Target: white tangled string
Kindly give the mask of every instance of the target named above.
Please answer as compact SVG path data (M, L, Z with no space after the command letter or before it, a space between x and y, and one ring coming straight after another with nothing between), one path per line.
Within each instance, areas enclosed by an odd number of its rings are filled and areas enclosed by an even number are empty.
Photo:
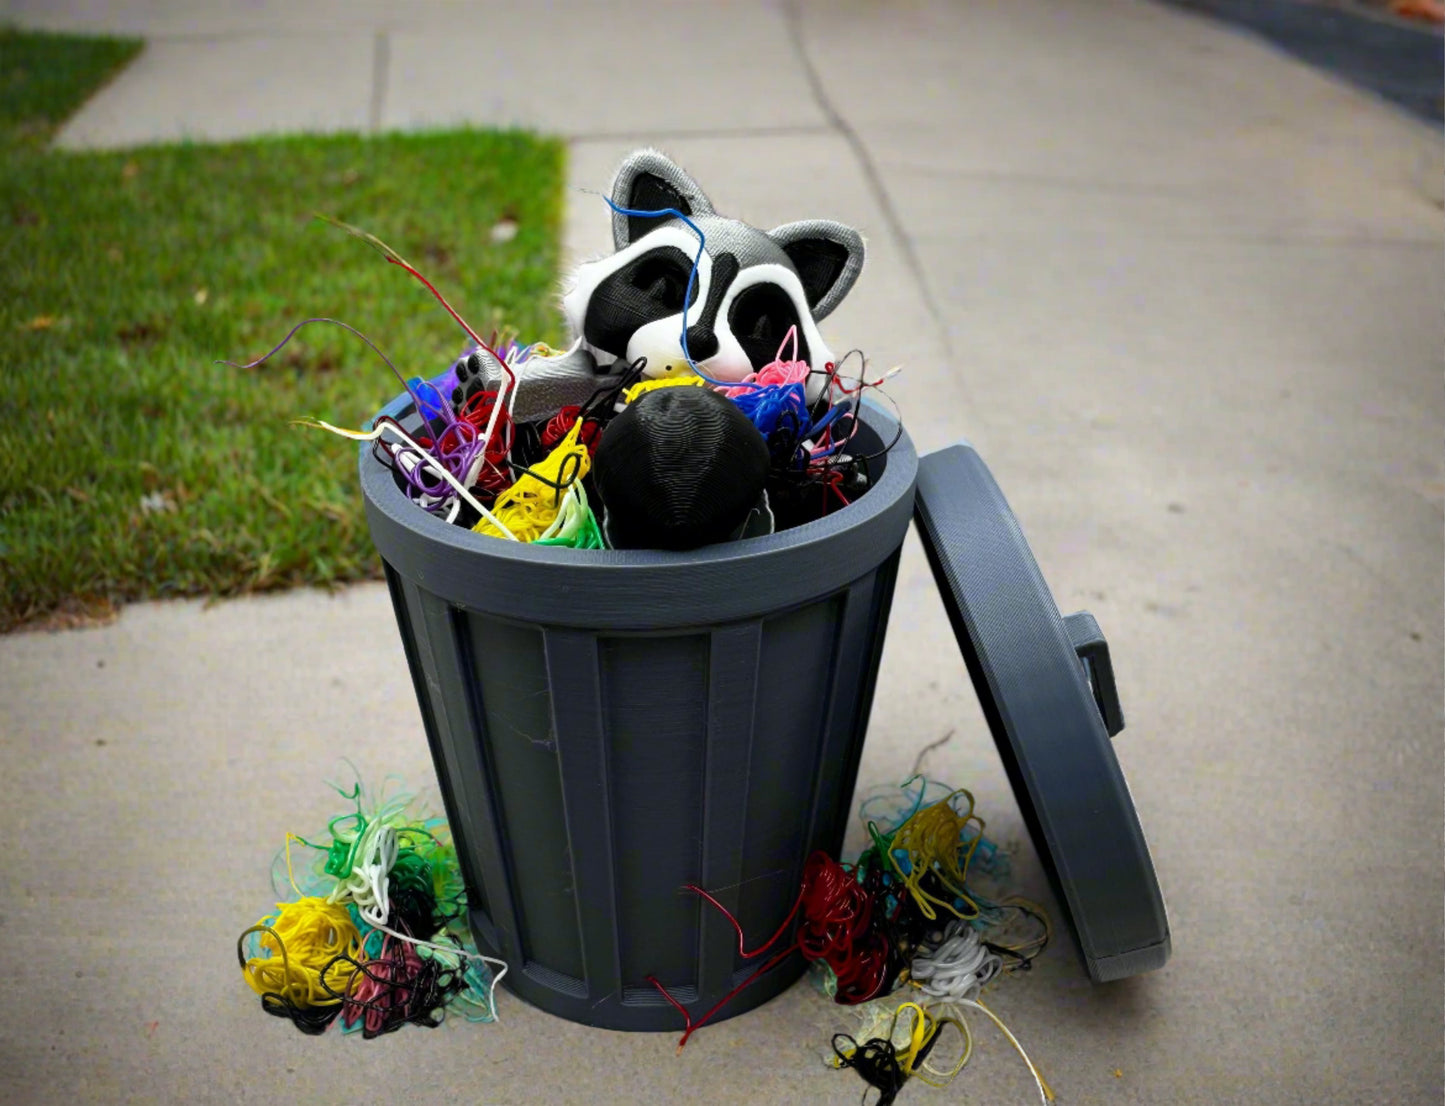
M984 947L977 931L964 919L954 919L947 924L942 941L931 951L920 952L912 961L910 975L930 997L952 1002L976 999L983 988L997 976L1002 966L1002 958Z

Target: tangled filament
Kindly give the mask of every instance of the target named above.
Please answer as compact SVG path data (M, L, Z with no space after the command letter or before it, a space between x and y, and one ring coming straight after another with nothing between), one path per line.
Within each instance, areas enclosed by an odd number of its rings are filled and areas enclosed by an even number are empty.
M926 1072L938 1078L950 1079L964 1067L972 1051L972 1042L966 1021L950 1007L941 1007L948 1015L943 1017L933 1008L920 1002L905 1002L901 1006L883 997L854 1008L861 1027L851 1035L859 1041L868 1041L880 1038L890 1041L908 1073ZM960 1055L947 1070L931 1067L927 1056L919 1055L926 1042L941 1026L954 1024L961 1034L963 1045ZM841 1067L836 1055L830 1066ZM902 1016L909 1011L908 1019Z
M477 953L465 934L466 894L455 848L444 820L414 812L415 797L403 792L367 799L359 778L353 788L330 785L355 807L328 822L329 843L313 842L290 833L271 870L279 891L278 862L284 857L284 873L298 897L244 932L238 942L238 958L248 985L261 996L265 1012L289 1018L303 1034L320 1034L339 1016L345 1032L360 1028L367 1037L388 1033L406 1023L432 1027L441 1023L450 1003L470 1021L496 1021L495 987L508 970L505 962ZM300 873L307 890L298 885L291 852L293 840L319 854ZM257 955L247 959L247 939L254 933Z
M587 446L578 439L583 422L576 421L562 440L542 462L527 471L509 488L498 496L492 510L496 521L484 517L474 528L476 532L504 538L502 527L519 541L527 542L550 536L549 531L558 518L563 496L570 486L585 477L591 466L591 458Z
M707 382L699 375L677 375L642 380L624 389L622 394L624 403L629 404L651 391L676 386L704 386Z
M414 847L400 848L389 875L389 895L392 924L413 935L432 935L445 928L452 921L462 915L460 909L448 911L435 894L433 865Z
M459 973L435 960L424 958L409 942L388 936L383 939L378 956L362 962L339 956L323 975L323 983L342 1003L341 1019L344 1030L355 1029L359 1024L366 1039L395 1031L408 1022L434 1028L442 1022L446 1003L464 986ZM338 964L344 972L345 983L341 993L335 990L332 974Z
M765 438L769 438L785 423L795 429L795 437L802 438L809 434L811 427L803 385L799 383L786 384L760 385L732 397L734 401Z
M839 1033L833 1037L833 1047L840 1066L855 1069L868 1085L879 1090L880 1094L874 1106L892 1106L906 1081L906 1076L899 1061L896 1048L891 1041L880 1038L870 1039L860 1045L852 1036ZM839 1041L847 1042L847 1046L840 1048Z
M690 1036L746 987L798 950L807 960L825 962L837 978L837 1001L854 1004L871 998L888 982L889 948L875 920L879 917L871 890L858 883L854 873L819 850L810 856L804 869L802 886L791 910L772 937L758 948L748 952L740 923L717 899L697 885L686 885L723 913L737 934L739 955L744 959L752 959L771 949L787 931L801 910L803 917L796 940L767 960L696 1021L653 975L645 977L685 1019L685 1030L677 1048L683 1048Z
M547 422L541 433L541 442L547 449L554 449L566 436L568 431L581 420L583 424L579 430L579 440L588 447L589 453L594 453L601 436L601 424L591 419L584 419L583 407L576 405L562 407L557 414Z
M556 518L545 536L536 539L535 544L546 546L563 546L579 549L600 549L605 547L600 528L592 511L583 484L574 481L563 498Z
M978 932L966 921L954 918L946 927L943 939L934 949L916 954L911 964L910 976L928 996L951 1001L976 998L980 992L1001 970L1002 958L983 944Z
M496 491L505 486L505 471L503 466L510 452L515 433L510 412L497 391L485 391L473 395L456 413L456 419L436 442L438 452L452 448L447 436L454 435L460 454L459 461L464 480L481 486L490 491Z
M734 399L762 386L799 384L805 382L811 371L808 361L798 359L798 337L796 325L790 327L779 347L774 360L756 372L745 376L738 386L720 388L721 393ZM785 358L783 351L791 343L792 347L791 358Z
M355 904L362 919L372 925L385 924L390 911L388 874L397 857L398 847L396 829L380 818L368 823L356 842L349 874L338 882L328 899L333 903L351 902Z
M889 1025L888 1040L896 1040L900 1019L907 1011L912 1019L906 1035L906 1044L900 1056L900 1063L905 1075L912 1077L928 1072L942 1079L942 1083L924 1079L935 1087L945 1085L962 1069L970 1051L967 1047L951 1069L941 1071L927 1067L927 1058L935 1047L945 1026L954 1025L967 1044L971 1044L967 1031L959 1020L951 1017L940 1017L922 1005L910 1001L900 1004L894 1012Z
M872 998L884 986L888 973L888 944L880 928L882 904L857 879L855 873L821 852L814 853L805 864L801 900L803 919L798 936L798 946L806 959L824 961L837 978L837 1000L844 1003L858 1003Z
M265 1001L268 995L287 1008L310 1008L336 1006L341 1001L322 982L322 973L338 956L355 957L361 953L361 937L346 908L317 897L304 897L294 902L277 904L277 911L243 932L238 942L238 955L246 982ZM252 934L260 934L258 944L264 955L245 957L245 939Z
M786 440L783 461L790 466L797 459L807 460L802 447L803 440L818 434L839 414L840 409L831 410L815 425L810 414L805 385L811 370L807 362L797 359L798 339L796 327L790 327L778 349L775 359L756 373L748 375L739 385L718 390L733 399L768 441L771 451L777 452L774 436L781 429ZM792 342L792 359L785 359L783 351Z
M974 797L965 789L958 789L941 801L920 809L903 823L894 834L885 855L907 891L914 899L921 913L931 921L937 917L935 904L960 918L969 919L980 917L981 907L965 888L967 869L982 836L984 822L974 814ZM922 883L930 872L935 874L942 886L954 896L954 901L934 895ZM963 814L953 808L953 800L962 795L968 804ZM907 869L901 864L898 855L901 851L906 856ZM970 837L964 838L970 825L976 828ZM955 901L962 902L962 910L955 905Z
M444 970L456 973L461 982L460 987L449 999L451 1008L458 1010L469 1022L492 1022L496 1020L493 1004L495 982L480 959L472 957L463 949L436 943L417 943L417 952L422 959L435 961Z
M415 847L417 853L429 866L431 875L433 896L440 910L450 916L461 917L465 904L465 892L455 845L450 841L427 835Z
M947 1086L966 1064L972 1052L972 1041L965 1022L951 1016L939 1016L916 1002L905 1002L874 1022L881 1036L866 1035L862 1046L848 1034L836 1034L832 1040L838 1067L852 1067L871 1085L880 1089L880 1102L891 1102L908 1078L915 1078L934 1087ZM951 1067L943 1069L929 1066L928 1059L938 1042L945 1026L957 1028L964 1046ZM906 1012L910 1018L908 1024L901 1024L901 1018ZM846 1041L851 1047L839 1048L839 1040Z

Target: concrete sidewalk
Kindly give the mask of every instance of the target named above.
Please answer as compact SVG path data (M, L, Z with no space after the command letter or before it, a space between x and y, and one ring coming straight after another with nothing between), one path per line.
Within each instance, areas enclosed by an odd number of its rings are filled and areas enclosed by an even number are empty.
M763 224L828 215L863 228L872 252L859 286L824 329L836 345L909 366L892 391L922 449L967 436L994 469L1064 610L1092 609L1110 639L1129 725L1116 741L1170 907L1175 959L1158 974L1099 988L1086 983L1065 938L1028 975L998 988L995 1005L1066 1103L1438 1103L1442 1093L1442 580L1445 509L1440 137L1412 120L1245 37L1172 9L1126 0L770 4L419 3L273 0L209 12L178 2L8 4L23 24L146 34L147 51L63 131L62 145L87 147L289 130L523 124L569 135L573 185L598 190L631 145L656 143L690 169L723 211ZM504 996L501 1025L404 1032L372 1043L309 1039L259 1012L230 960L235 934L269 905L266 867L280 838L335 813L319 783L346 754L372 779L393 771L424 782L432 771L384 589L227 602L140 605L104 629L0 638L1 832L7 840L0 1096L9 1101L789 1102L855 1102L863 1083L819 1064L829 1035L850 1019L803 988L696 1036L679 1058L670 1036L609 1034L559 1022ZM1050 901L922 556L909 539L860 783L902 778L923 746L955 731L925 762L932 774L974 789L991 833L1016 844L1021 888ZM974 1061L948 1092L910 1085L901 1101L1028 1102L1032 1081L998 1033L978 1023ZM607 249L607 218L596 196L571 193L566 243L573 257Z

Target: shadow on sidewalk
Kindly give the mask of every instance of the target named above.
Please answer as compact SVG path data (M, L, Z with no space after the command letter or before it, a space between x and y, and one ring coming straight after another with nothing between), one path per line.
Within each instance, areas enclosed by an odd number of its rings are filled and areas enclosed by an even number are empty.
M1445 119L1442 89L1445 85L1445 44L1438 29L1425 25L1416 27L1374 14L1299 0L1164 0L1164 2L1214 17L1254 32L1284 51L1396 103L1418 117L1435 122Z

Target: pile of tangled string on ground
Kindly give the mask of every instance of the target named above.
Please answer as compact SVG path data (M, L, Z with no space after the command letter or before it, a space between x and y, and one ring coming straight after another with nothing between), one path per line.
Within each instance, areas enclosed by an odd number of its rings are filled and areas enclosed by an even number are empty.
M851 864L818 852L808 858L792 909L768 940L749 950L741 926L710 891L692 884L685 888L725 915L737 933L739 954L758 963L748 979L696 1019L651 975L647 979L677 1009L685 1024L678 1051L738 993L795 954L810 962L818 991L857 1014L857 1027L832 1039L828 1064L855 1070L889 1104L909 1079L945 1086L961 1072L974 1051L967 1011L988 1017L1024 1058L1044 1100L1053 1095L1013 1035L982 999L983 992L1008 975L1027 971L1050 942L1050 922L1042 906L1006 892L1009 858L985 833L970 793L916 777L866 797L859 812L871 842ZM298 896L244 931L237 945L243 975L268 1013L288 1018L304 1033L320 1034L334 1021L369 1038L412 1024L435 1028L451 1010L474 1022L496 1020L495 986L508 966L477 951L467 925L465 888L445 819L426 815L414 797L400 792L370 799L360 783L337 791L352 805L313 840L290 834L273 864L273 884Z

